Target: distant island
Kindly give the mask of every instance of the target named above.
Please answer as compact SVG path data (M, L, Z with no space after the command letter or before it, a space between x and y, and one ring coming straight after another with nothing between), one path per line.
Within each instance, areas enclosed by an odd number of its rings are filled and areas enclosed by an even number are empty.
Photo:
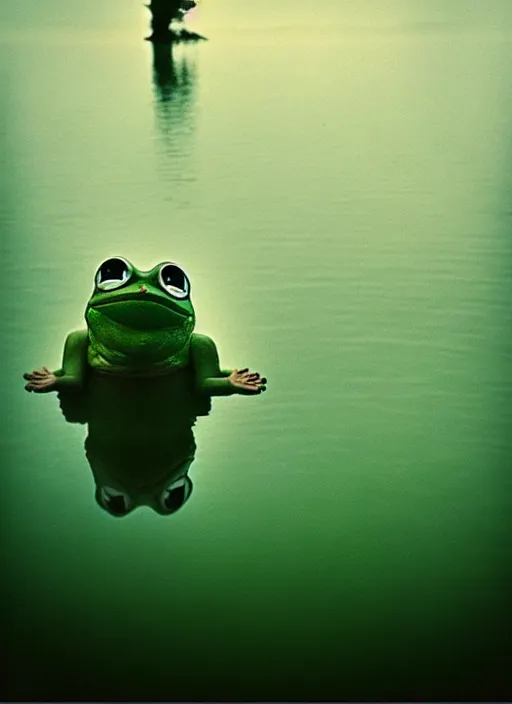
M145 39L156 44L170 44L182 42L194 42L206 40L206 37L188 30L184 26L184 22L186 15L198 4L193 0L151 0L147 7L151 13L151 35Z

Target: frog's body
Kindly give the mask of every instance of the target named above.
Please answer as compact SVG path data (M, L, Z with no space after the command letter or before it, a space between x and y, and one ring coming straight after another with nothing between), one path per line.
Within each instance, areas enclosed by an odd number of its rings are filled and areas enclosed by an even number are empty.
M116 257L105 261L96 272L94 292L85 310L87 329L72 332L67 337L64 350L62 369L52 373L45 368L24 376L28 381L27 390L41 392L82 388L89 371L126 377L154 377L173 373L180 369L191 368L196 391L210 395L255 394L265 390L265 380L245 369L240 372L220 369L217 350L212 338L194 332L195 314L190 297L190 283L182 269L173 263L163 262L147 272L138 270L124 258Z

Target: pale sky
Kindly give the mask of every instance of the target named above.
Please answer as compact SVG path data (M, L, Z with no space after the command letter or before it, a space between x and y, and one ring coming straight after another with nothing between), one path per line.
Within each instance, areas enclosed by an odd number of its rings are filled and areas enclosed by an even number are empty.
M494 27L512 26L512 0L411 0L317 0L313 3L302 0L201 0L200 6L195 13L194 25L207 31L209 27L234 28L249 28L297 26L396 26L400 27L421 24L452 23ZM147 11L142 0L47 0L43 3L38 0L23 0L23 2L10 2L4 1L0 3L0 24L6 27L30 29L44 27L65 28L63 27L123 29L144 23Z

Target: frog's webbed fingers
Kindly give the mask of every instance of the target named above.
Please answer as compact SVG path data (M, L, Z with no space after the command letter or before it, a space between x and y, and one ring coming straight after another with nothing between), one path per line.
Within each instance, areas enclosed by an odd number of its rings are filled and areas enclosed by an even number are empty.
M31 373L27 373L22 376L29 382L24 388L28 391L41 392L54 390L57 377L46 367L44 365L41 369L35 370Z
M234 386L248 393L254 394L258 394L266 390L267 379L260 377L259 373L253 373L246 369L241 370L235 370L232 376L232 382Z
M38 393L42 393L49 392L53 390L53 387L47 386L35 386L31 384L25 386L26 391L31 392Z
M30 380L30 383L35 386L39 387L43 386L47 386L55 382L55 378L53 375L49 375L43 378L34 378Z
M44 378L53 373L49 371L47 367L42 367L41 369L37 369L31 372L27 373L26 373L22 376L26 379L39 378Z
M263 384L267 383L267 379L260 376L259 372L250 372L247 370L238 372L238 376L241 381L251 383L258 383L258 382Z
M55 378L48 378L43 380L33 380L28 383L25 387L26 391L42 392L49 391L53 390L55 383Z
M258 394L264 392L267 386L258 384L250 383L238 382L237 388L242 389L251 394Z

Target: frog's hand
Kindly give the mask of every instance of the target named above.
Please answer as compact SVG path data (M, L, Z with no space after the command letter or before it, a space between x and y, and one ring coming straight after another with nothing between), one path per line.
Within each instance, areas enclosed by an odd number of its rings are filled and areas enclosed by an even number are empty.
M43 367L32 372L23 374L23 378L28 382L25 386L25 389L30 392L41 393L47 393L56 390L57 378L56 374L50 371L47 367L43 366Z
M194 334L191 341L191 359L194 371L195 385L197 391L212 396L239 394L248 395L259 394L265 390L267 381L256 372L251 372L247 369L232 371L228 374L222 372L219 365L219 359L216 345L212 339L204 335Z
M227 380L236 388L236 392L245 395L249 395L260 394L266 390L267 379L263 377L262 378L258 372L252 372L247 368L240 370L234 370Z
M26 390L38 393L47 393L51 391L73 390L82 387L87 373L87 358L88 336L87 329L70 333L65 341L62 369L52 372L46 367L24 374L24 379L28 382L25 387Z

